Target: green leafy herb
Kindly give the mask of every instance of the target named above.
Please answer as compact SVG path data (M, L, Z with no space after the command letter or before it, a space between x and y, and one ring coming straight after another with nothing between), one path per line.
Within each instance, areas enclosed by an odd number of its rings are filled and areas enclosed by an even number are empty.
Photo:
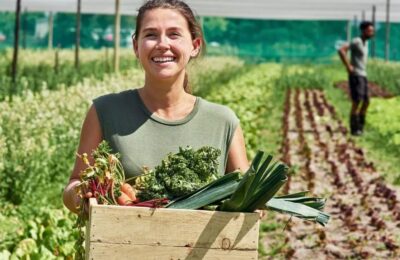
M218 158L221 154L220 150L207 146L206 146L196 150L190 147L183 148L179 148L179 152L175 154L170 153L155 169L144 174L142 178L137 179L135 187L139 190L138 197L142 200L148 200L156 198L164 198L162 197L175 198L188 194L199 189L218 177Z

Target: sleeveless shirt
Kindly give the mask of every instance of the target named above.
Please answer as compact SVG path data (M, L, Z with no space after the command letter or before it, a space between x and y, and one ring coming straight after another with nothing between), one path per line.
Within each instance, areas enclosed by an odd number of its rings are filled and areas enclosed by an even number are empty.
M205 146L210 146L222 150L219 159L219 173L224 175L226 166L229 147L235 130L239 124L239 120L233 111L225 106L207 101L198 96L193 109L184 119L173 121L164 120L151 113L144 104L139 95L137 89L131 89L118 93L114 93L101 96L93 100L102 131L103 137L110 145L114 153L119 153L126 177L129 178L143 173L143 166L151 169L160 164L162 159L170 153L177 153L180 147L190 146L195 149Z

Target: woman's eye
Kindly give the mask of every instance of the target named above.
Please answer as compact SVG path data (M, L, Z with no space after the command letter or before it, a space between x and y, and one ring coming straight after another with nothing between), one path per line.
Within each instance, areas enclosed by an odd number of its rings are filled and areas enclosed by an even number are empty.
M170 35L173 37L178 37L181 35L177 32L172 32Z
M148 37L154 37L157 35L154 33L149 33L145 34L146 39Z

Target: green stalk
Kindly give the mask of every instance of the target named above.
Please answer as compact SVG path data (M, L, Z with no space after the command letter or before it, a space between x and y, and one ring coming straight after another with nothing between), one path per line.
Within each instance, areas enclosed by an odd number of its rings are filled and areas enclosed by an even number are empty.
M256 191L262 182L261 180L265 177L263 176L266 175L271 171L268 171L268 167L273 157L270 155L268 155L268 156L258 171L253 179L251 184L246 193L245 197L248 198L250 195L251 197L251 192Z
M243 201L243 199L246 195L248 188L248 184L252 182L256 173L256 170L262 158L263 154L263 152L258 152L248 170L242 178L237 188L229 200L226 201L222 204L221 209L223 211L234 211L233 209L237 208L239 204Z
M198 193L186 199L167 205L168 208L181 209L197 209L211 204L217 201L219 201L232 195L232 194L238 186L238 182L235 180L231 181L218 186L213 187Z
M221 206L221 211L239 211L252 212L258 207L262 207L280 188L286 181L287 179L286 175L287 167L282 164L278 164L277 162L270 166L273 157L269 155L262 163L260 167L258 168L262 159L263 152L258 152L254 162L241 181L238 188L234 193L231 198L225 201Z
M300 203L297 203L283 199L271 198L266 204L266 208L279 212L292 215L303 219L315 221L323 226L327 224L330 218L331 217L327 214L311 207L309 207Z
M248 212L252 212L258 208L260 208L276 194L282 186L286 183L287 179L286 175L277 175L272 177L269 182L265 184L263 188L261 189L256 193L254 195L248 203L246 203L246 207L242 210Z
M171 201L166 207L170 205L179 201L184 200L197 195L202 192L206 190L208 190L214 187L218 187L226 183L233 181L238 181L240 177L240 173L239 171L235 171L225 175L195 191L186 195L179 197Z
M301 191L303 192L299 192L291 194L284 195L275 197L276 199L285 198L292 198L305 197L306 195L309 191Z

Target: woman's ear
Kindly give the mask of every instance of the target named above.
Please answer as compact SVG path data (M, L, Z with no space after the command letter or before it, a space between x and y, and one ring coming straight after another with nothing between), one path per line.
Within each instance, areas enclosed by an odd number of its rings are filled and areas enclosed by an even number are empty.
M202 43L202 42L200 38L197 38L192 41L193 49L191 53L191 58L197 57L199 55L202 45L201 47Z

